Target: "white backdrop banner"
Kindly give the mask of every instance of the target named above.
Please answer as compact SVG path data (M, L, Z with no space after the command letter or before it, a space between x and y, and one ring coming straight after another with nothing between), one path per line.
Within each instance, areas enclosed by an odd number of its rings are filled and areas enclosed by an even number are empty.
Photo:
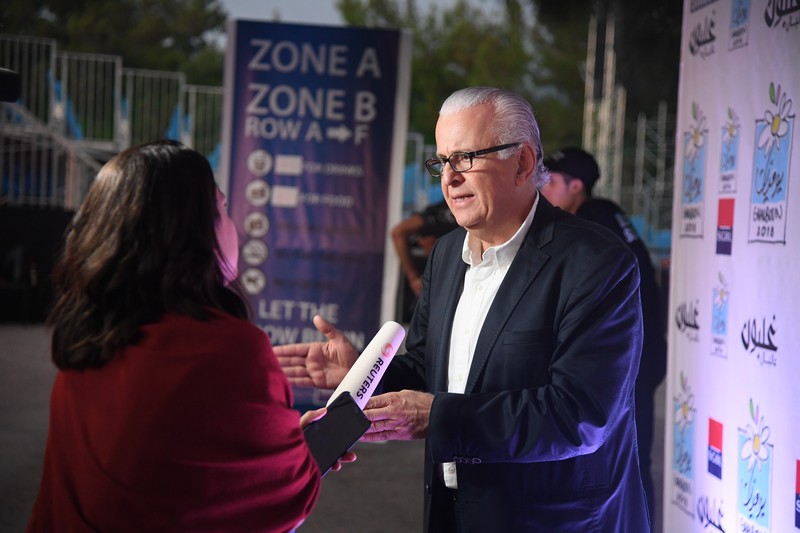
M669 332L669 369L667 378L664 507L664 531L783 532L800 531L800 311L800 137L795 114L800 103L800 0L685 0L684 7L677 125Z

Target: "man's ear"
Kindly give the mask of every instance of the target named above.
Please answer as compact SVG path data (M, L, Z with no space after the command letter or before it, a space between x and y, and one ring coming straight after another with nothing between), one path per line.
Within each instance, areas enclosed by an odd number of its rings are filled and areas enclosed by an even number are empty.
M585 193L585 186L582 180L572 177L568 184L568 189L570 193L574 194Z
M532 177L537 162L535 153L532 146L528 143L522 143L517 159L516 183L521 186L524 182Z

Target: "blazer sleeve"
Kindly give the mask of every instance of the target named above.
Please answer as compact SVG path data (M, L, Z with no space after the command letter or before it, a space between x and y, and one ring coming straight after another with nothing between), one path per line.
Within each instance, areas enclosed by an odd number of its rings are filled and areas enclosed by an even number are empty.
M485 463L554 461L594 452L632 411L632 393L641 352L642 328L638 270L634 257L621 242L603 229L592 241L571 242L571 250L552 259L525 292L487 360L482 385L469 394L437 393L432 406L428 435L433 461L446 462L466 457ZM530 331L509 331L530 322Z

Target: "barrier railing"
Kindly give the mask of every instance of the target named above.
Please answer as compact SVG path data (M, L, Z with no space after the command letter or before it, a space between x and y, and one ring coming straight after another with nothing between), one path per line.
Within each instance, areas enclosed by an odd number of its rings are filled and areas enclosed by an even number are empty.
M58 51L54 40L0 33L0 66L15 71L21 75L22 95L13 108L4 108L3 128L0 132L0 144L5 160L15 163L0 167L3 189L0 193L0 202L63 206L74 204L73 198L56 197L81 188L51 187L50 176L20 176L17 166L20 160L44 161L63 151L76 161L91 160L101 163L128 146L161 138L172 138L194 148L207 156L216 170L218 166L222 125L223 87L187 85L184 74L144 69L124 68L121 56L112 55ZM27 128L36 127L35 143ZM50 172L60 168L55 165L40 170ZM28 173L37 167L28 164L23 170ZM13 158L22 153L28 154L18 160ZM72 177L62 176L70 184ZM37 180L37 185L31 185L31 179ZM26 116L25 122L16 119Z
M76 209L85 196L91 183L101 166L99 162L74 146L70 140L55 132L26 109L17 103L0 103L0 205L6 204L64 208L69 210Z

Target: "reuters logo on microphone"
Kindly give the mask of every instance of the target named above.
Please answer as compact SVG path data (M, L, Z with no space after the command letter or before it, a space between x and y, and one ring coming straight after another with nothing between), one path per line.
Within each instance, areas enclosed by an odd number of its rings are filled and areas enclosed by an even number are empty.
M385 343L382 347L380 352L382 356L387 357L391 355L393 350L393 346L389 343Z

